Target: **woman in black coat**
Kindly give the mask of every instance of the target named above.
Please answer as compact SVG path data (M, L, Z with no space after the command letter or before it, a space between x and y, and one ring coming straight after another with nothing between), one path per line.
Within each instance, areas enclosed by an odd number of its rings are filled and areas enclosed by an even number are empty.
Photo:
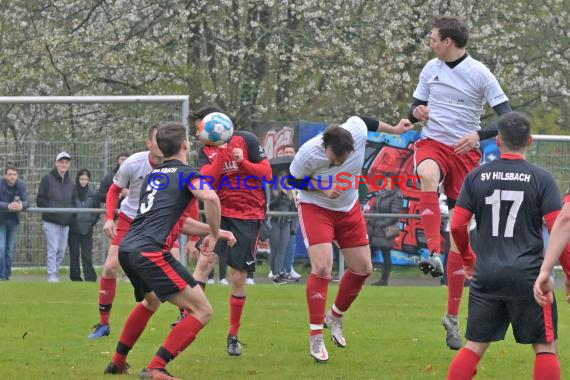
M68 241L70 253L70 277L71 281L83 281L81 277L80 260L81 259L85 281L97 281L97 276L92 264L93 228L99 218L99 213L78 213L73 215L72 222L70 228ZM82 169L77 173L75 187L73 195L72 202L74 208L99 208L100 205L97 192L91 181L91 173L86 169Z
M367 225L371 251L373 255L377 250L381 250L383 258L383 266L381 279L373 285L387 286L392 266L391 251L395 239L399 234L399 218L367 218ZM369 213L388 213L397 214L401 212L403 205L403 196L397 185L392 188L389 183L386 189L379 191L371 206L367 211Z

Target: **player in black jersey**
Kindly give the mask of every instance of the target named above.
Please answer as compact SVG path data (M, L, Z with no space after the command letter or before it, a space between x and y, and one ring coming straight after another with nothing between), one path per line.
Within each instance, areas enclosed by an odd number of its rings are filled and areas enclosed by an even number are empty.
M555 299L541 308L533 299L533 285L543 261L542 223L544 217L548 226L552 226L561 208L561 199L554 177L546 170L525 161L525 153L532 141L530 120L523 114L515 112L502 116L498 122L499 135L496 142L501 150L501 157L470 172L464 181L450 230L463 258L466 275L472 278L469 301L466 337L468 341L449 367L448 379L472 379L477 371L477 364L492 341L503 340L510 323L517 343L532 344L536 354L534 379L560 380L560 368L556 352L557 326L557 312ZM468 225L473 214L476 220L479 238L476 257L469 244Z
M156 138L159 147L165 158L162 165L158 166L146 177L145 182L148 186L141 191L140 206L136 217L127 235L120 246L120 264L132 283L138 303L128 318L118 343L115 355L104 373L127 373L128 366L126 359L128 353L144 330L147 322L163 301L168 301L186 310L189 314L170 333L148 366L141 372L141 377L148 379L170 380L177 379L166 371L165 366L191 343L199 332L211 318L213 311L202 290L181 263L174 258L169 251L177 236L192 202L203 201L210 234L205 240L201 250L211 253L219 235L220 215L220 203L216 194L199 175L196 170L187 165L189 145L185 128L180 123L168 123L159 127Z

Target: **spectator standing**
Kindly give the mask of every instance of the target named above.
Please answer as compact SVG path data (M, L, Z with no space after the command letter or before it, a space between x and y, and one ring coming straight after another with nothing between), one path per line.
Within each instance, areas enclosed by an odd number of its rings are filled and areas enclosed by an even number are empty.
M299 228L299 223L297 218L293 218L291 225L290 236L289 242L286 249L286 254L283 269L286 273L287 279L292 280L299 281L302 276L294 270L294 263L296 247L296 234ZM294 146L290 144L286 144L288 145L283 146L281 156L287 156L294 157L296 153L296 150ZM295 199L297 196L297 189L292 189L295 193ZM293 211L297 211L296 203Z
M290 237L292 220L290 216L272 216L271 222L270 242L271 246L270 261L274 284L281 284L286 283L286 275L284 272L284 263L286 256L286 251ZM269 211L289 212L296 211L295 200L295 193L291 190L284 189L281 183L282 179L287 175L287 171L280 171L275 181L276 187L271 189L271 200L269 204Z
M19 179L19 170L14 166L8 165L4 172L4 177L0 182L0 280L5 281L10 279L13 258L15 254L19 225L19 213L29 207L29 201L27 189L25 183Z
M71 281L83 281L81 276L80 259L85 281L96 282L97 276L93 267L92 257L93 237L93 228L99 218L99 213L78 213L73 215L72 223L70 225L68 241L70 254L70 277ZM91 173L86 169L82 169L77 173L73 198L73 208L99 208L100 205L97 191L91 182Z
M70 178L69 171L71 164L71 157L68 153L63 151L56 155L55 166L48 174L44 176L40 182L37 194L36 202L38 207L49 208L68 208L72 207L72 200L74 188L74 184ZM70 213L43 213L42 217L44 230L47 242L47 258L48 282L59 282L58 273L63 260L68 239L69 227L73 215Z
M371 249L373 256L379 249L383 257L383 263L381 279L373 285L387 286L389 277L392 267L391 251L395 238L400 234L399 223L399 219L395 217L393 218L371 218L367 219L367 226ZM387 180L388 184L385 189L379 191L368 212L373 213L386 213L397 214L401 212L403 204L403 197L402 193L398 187L390 184L391 181Z

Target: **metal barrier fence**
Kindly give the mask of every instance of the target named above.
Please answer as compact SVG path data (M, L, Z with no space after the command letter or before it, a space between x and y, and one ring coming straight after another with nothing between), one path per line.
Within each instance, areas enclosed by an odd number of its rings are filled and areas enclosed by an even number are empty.
M30 196L31 206L35 206L35 198L40 178L52 169L56 154L62 150L68 151L72 157L72 172L73 178L79 169L86 168L92 172L93 182L98 186L101 179L114 165L116 153L126 150L133 152L145 149L142 139L137 142L103 140L99 142L28 142L17 145L0 141L0 165L13 161L21 169L21 178L26 182ZM561 192L565 192L570 178L570 137L561 136L535 136L535 145L528 155L528 160L548 169L555 175ZM46 266L46 244L40 216L39 209L33 209L28 212L22 213L18 243L14 266ZM95 265L103 265L107 248L107 241L102 231L102 221L95 226L94 238L93 261ZM367 214L367 217L387 217L387 214ZM419 216L403 214L398 218L416 218ZM284 214L272 212L268 215L285 215L296 216L295 213ZM68 263L68 254L64 263Z
M115 156L122 151L136 152L146 148L142 142L126 142L116 143L106 140L98 143L90 142L73 143L65 142L29 142L21 144L17 147L10 143L0 142L0 147L4 161L15 164L20 169L20 178L26 183L31 206L35 206L37 190L42 177L54 168L55 157L60 151L65 150L72 156L71 180L75 183L75 174L81 169L86 168L91 172L93 183L98 190L100 181L116 164ZM16 256L14 262L14 266L44 266L46 261L46 245L40 213L25 212L20 217L21 221ZM100 223L94 229L94 262L98 264L103 263L106 252L105 240Z

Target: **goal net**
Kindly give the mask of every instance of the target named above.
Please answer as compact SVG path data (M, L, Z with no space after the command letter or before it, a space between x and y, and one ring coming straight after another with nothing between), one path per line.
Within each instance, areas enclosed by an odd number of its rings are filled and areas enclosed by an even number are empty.
M7 164L14 164L20 171L20 178L26 183L30 198L30 206L35 207L37 190L41 178L53 168L56 155L62 151L68 152L72 158L70 173L74 183L76 174L81 169L88 169L92 175L92 182L98 190L101 179L116 166L116 156L122 152L134 153L146 149L147 128L154 124L166 121L180 121L187 127L189 100L187 96L73 96L69 97L0 97L0 166L3 171ZM47 254L45 237L39 213L26 212L21 214L18 241L13 266L45 267ZM95 265L103 264L108 243L102 231L101 225L103 217L94 230L93 261ZM68 254L63 264L68 263Z

